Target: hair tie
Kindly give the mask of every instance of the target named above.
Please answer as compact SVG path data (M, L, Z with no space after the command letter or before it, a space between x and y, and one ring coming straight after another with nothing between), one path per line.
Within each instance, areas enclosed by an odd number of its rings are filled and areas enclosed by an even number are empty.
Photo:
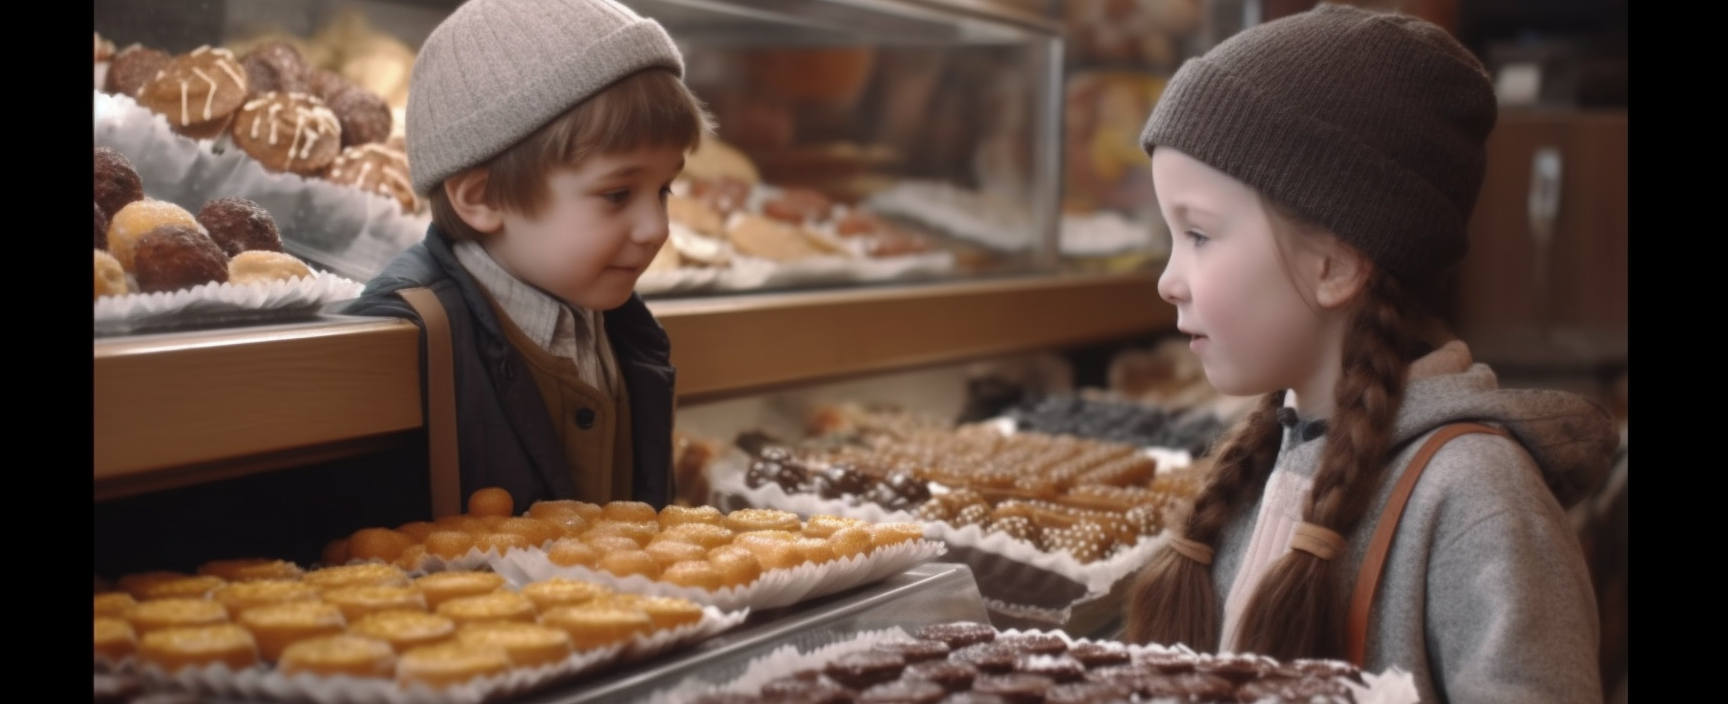
M1180 537L1173 537L1170 543L1170 547L1179 554L1193 561L1203 565L1209 565L1213 563L1214 549L1200 542Z
M1307 552L1323 560L1332 560L1345 550L1347 543L1342 535L1326 527L1311 523L1304 522L1298 524L1290 541L1290 548Z

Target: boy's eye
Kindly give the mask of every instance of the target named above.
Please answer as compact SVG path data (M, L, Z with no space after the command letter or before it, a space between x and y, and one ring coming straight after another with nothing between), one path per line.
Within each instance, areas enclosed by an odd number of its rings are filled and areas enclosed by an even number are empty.
M629 197L629 190L618 190L602 193L600 196L610 204L615 205L620 205L626 202Z

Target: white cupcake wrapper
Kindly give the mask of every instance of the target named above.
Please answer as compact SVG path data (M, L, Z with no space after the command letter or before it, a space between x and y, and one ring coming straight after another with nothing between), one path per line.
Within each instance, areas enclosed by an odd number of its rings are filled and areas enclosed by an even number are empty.
M736 253L726 266L706 267L680 267L676 269L645 272L637 281L636 290L645 295L681 293L740 291L818 284L851 284L878 283L943 276L954 271L954 255L939 251L891 257L820 256L788 262L775 262Z
M128 96L108 94L94 91L94 146L114 148L127 157L140 177L146 196L175 203L195 214L208 200L229 196L243 197L258 203L273 215L287 252L347 278L364 281L376 275L396 255L424 238L431 216L423 214L405 214L394 199L321 179L271 171L233 144L226 135L210 140L194 140L173 132L165 118L146 109Z
M315 317L329 304L356 298L364 288L363 284L329 273L257 284L209 283L172 292L143 293L97 298L94 304L94 331L97 336L213 325L282 321Z
M544 550L512 550L502 556L489 559L491 568L515 585L555 578L574 579L600 583L621 591L659 596L678 597L725 609L766 609L786 606L880 580L945 553L945 545L927 540L916 540L873 550L865 555L857 555L823 564L806 564L795 567L764 571L759 579L747 585L712 591L651 580L641 574L621 577L599 570L578 566L554 565Z
M704 607L702 621L645 636L640 635L626 643L575 653L561 662L534 668L516 668L498 676L479 678L448 689L435 689L419 684L403 687L391 678L322 677L306 674L286 676L271 667L254 667L236 671L222 664L182 669L172 675L151 664L136 669L150 686L177 688L203 695L252 701L292 701L322 704L474 704L517 696L612 667L646 660L736 627L748 617L748 611L725 612L713 607Z

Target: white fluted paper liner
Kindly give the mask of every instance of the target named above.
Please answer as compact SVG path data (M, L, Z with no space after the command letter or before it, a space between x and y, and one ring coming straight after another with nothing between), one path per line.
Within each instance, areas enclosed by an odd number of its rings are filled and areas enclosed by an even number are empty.
M358 297L365 285L336 275L316 273L312 276L254 284L209 283L172 292L142 293L98 298L94 303L94 331L98 336L185 327L314 318L326 305Z
M723 609L765 609L786 606L880 580L945 553L945 545L927 540L915 540L876 549L865 555L856 555L819 565L808 563L795 567L764 571L756 581L746 585L712 591L660 582L641 575L618 576L604 571L580 566L565 566L552 563L544 550L514 550L490 560L491 568L515 585L555 578L583 580L602 584L620 591L657 596L679 597Z
M730 292L824 284L864 284L941 277L954 271L954 256L948 252L939 251L890 257L819 256L787 262L775 262L746 255L735 255L727 265L714 267L684 267L668 270L646 272L638 279L636 290L645 295L704 292Z
M137 104L130 96L108 94L94 91L94 145L113 148L127 157L140 177L146 197L172 202L195 213L209 200L233 195L255 201L273 215L287 252L348 278L363 281L372 278L397 254L424 238L431 216L403 213L397 201L374 193L320 179L270 171L223 136L213 140L194 140L173 132L166 119Z
M413 578L437 572L454 571L471 571L489 568L493 560L500 559L501 553L496 549L488 549L484 551L473 547L464 555L451 559L429 554L422 557L416 564L402 568ZM384 564L383 560L373 559L371 560L350 560L347 565L373 563ZM548 549L555 541L548 541L537 547L542 551ZM511 548L508 552L513 553L536 548Z
M801 652L795 645L785 645L751 661L740 675L725 683L715 683L696 680L687 681L670 689L659 691L644 700L640 704L685 704L704 694L727 692L754 694L769 681L804 669L818 669L827 663L851 653L866 650L878 644L912 639L903 628L894 627L880 630L860 632L854 637L817 648L809 652Z
M503 674L477 679L452 687L437 690L420 683L404 687L392 679L341 676L325 677L303 673L287 676L269 667L254 667L236 671L223 664L189 668L170 674L151 664L138 668L141 675L153 685L174 687L203 695L251 701L291 701L324 704L476 704L520 695L609 667L644 660L736 627L747 617L748 611L725 612L708 606L697 623L637 637L628 642L574 654L560 662L535 668L515 668Z

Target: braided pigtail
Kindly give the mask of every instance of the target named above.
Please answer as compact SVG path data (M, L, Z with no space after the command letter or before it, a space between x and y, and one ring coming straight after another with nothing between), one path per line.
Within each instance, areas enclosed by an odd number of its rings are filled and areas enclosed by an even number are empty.
M1344 629L1348 573L1340 558L1347 547L1345 540L1363 519L1376 488L1383 479L1394 421L1402 400L1413 335L1403 291L1394 279L1377 271L1371 275L1363 302L1352 316L1343 359L1343 374L1336 388L1336 404L1304 517L1288 552L1270 567L1244 610L1238 641L1242 650L1284 659L1304 657L1339 658L1345 657Z
M1210 566L1212 549L1228 522L1242 506L1251 501L1271 470L1282 438L1276 412L1282 407L1284 391L1268 394L1224 442L1213 471L1187 517L1182 536L1174 538L1170 549L1160 551L1139 573L1128 597L1127 640L1137 643L1185 644L1197 650L1215 650L1219 641L1219 612Z

